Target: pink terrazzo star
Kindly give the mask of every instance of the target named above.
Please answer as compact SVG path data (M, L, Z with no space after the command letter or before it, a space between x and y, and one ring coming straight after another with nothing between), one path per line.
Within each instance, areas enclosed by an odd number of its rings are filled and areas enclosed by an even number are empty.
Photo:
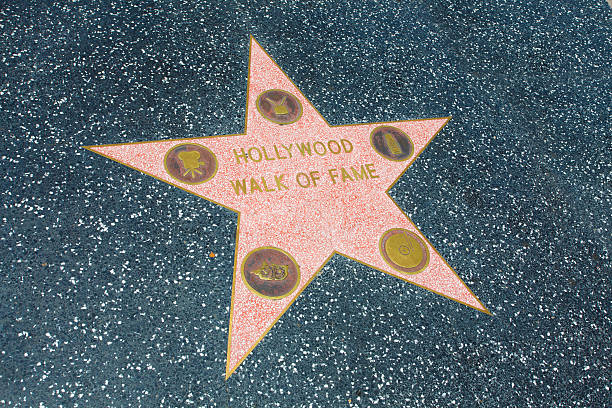
M251 39L245 134L87 147L92 151L233 210L239 213L226 370L227 379L314 278L331 256L337 253L481 311L488 311L389 196L387 191L450 119L442 118L331 127L257 42Z

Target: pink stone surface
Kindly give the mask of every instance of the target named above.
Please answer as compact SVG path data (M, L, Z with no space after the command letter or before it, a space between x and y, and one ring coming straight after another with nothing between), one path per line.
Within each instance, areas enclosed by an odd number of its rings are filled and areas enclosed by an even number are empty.
M449 119L443 118L384 123L402 129L414 143L414 153L407 161L397 162L385 159L372 148L369 141L370 132L381 123L331 127L259 45L251 38L251 45L246 134L88 147L93 151L236 211L240 214L237 237L226 376L231 374L299 295L333 253L339 253L392 275L479 310L488 312L386 192ZM299 265L301 273L300 283L292 294L282 299L272 300L260 297L247 288L241 277L241 264L250 250L265 246L277 247L292 255ZM431 260L425 271L410 276L394 270L383 259L379 250L379 241L384 232L393 228L404 228L415 232L427 242ZM218 171L214 178L202 184L192 185L182 183L172 178L164 168L164 156L172 147L185 143L198 143L210 149L218 159ZM293 124L279 125L264 119L256 108L256 99L261 92L275 88L285 90L296 96L303 106L303 117ZM297 151L295 143L336 140L349 140L354 149L349 153L304 156ZM285 174L283 181L288 190L237 195L230 181L254 177L259 181L264 177L269 188L275 186L274 175ZM371 164L379 178L342 182L339 177L333 184L327 169L353 166L357 168L364 164ZM254 147L264 147L273 160L238 162L234 153ZM297 185L296 173L318 171L321 175L316 187L303 188ZM274 158L274 146L281 148L279 144L293 144L291 159Z

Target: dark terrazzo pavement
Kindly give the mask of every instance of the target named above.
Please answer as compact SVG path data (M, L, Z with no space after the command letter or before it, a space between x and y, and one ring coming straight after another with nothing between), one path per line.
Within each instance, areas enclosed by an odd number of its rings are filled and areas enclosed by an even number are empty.
M344 1L301 1L236 2L140 1L0 2L0 163L1 179L0 284L0 405L23 406L418 407L599 407L612 406L610 364L612 145L610 126L612 9L603 1ZM336 255L227 383L224 377L236 216L231 212L80 148L87 145L235 133L243 130L249 33L253 34L332 124L447 116L454 117L390 193L493 313L491 317Z

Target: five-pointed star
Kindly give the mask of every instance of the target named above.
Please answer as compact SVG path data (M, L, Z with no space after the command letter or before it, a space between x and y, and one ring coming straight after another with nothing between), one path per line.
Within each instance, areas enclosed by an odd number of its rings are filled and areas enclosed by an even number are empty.
M92 151L233 210L239 213L229 330L226 373L227 379L307 286L333 254L337 253L481 311L489 312L390 197L387 192L450 118L441 118L385 123L330 126L287 76L251 36L245 134L86 147ZM317 141L317 150L310 153L297 149L309 144L312 149ZM293 123L279 124L274 120L285 116ZM409 155L403 160L393 158L402 152ZM408 138L412 145L412 149L404 142ZM372 139L376 132L378 147ZM269 253L261 248L274 248Z

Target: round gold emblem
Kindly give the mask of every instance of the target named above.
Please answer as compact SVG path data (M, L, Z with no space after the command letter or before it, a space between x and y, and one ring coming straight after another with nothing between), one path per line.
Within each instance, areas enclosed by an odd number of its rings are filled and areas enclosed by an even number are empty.
M297 97L287 91L276 89L272 89L264 92L259 95L256 102L257 108L261 115L265 118L273 122L281 125L295 123L302 115L302 107Z
M373 148L382 156L393 161L403 161L408 159L412 154L414 150L412 142L406 133L396 127L388 126L379 126L372 131L370 137L370 141Z
M207 148L198 144L193 144L189 143L175 146L166 153L164 160L164 165L167 172L170 176L177 180L187 184L198 184L203 183L213 178L217 171L218 163L214 154Z
M429 263L429 251L425 241L415 233L401 228L396 228L388 231L383 234L380 241L380 248L381 254L385 261L394 269L407 274L415 274L424 270Z
M270 299L281 299L291 294L298 286L300 279L300 274L299 267L297 263L290 254L280 249L272 247L260 247L248 253L242 265L242 277L247 287L258 296Z

